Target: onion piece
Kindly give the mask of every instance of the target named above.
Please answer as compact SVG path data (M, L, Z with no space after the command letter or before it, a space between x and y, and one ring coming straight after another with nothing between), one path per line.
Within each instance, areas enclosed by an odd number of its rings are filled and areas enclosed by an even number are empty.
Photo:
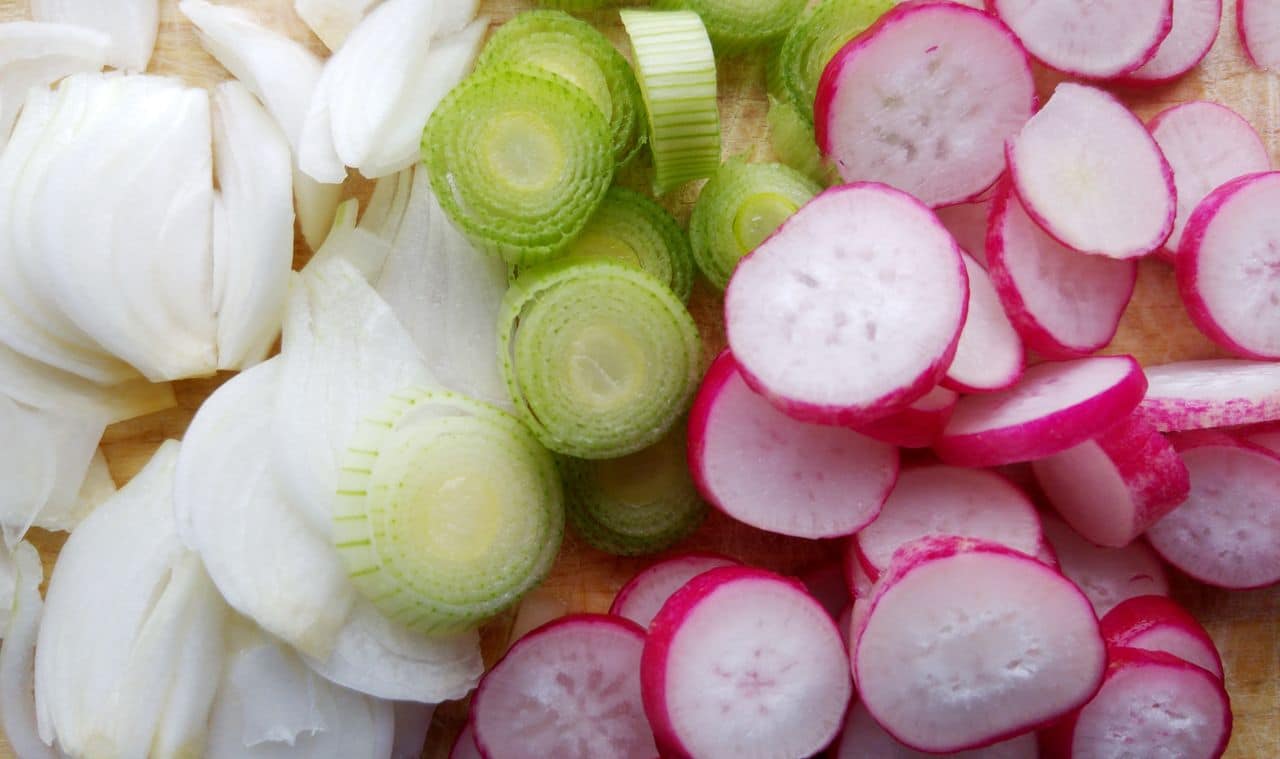
M140 72L146 69L156 43L159 21L159 0L114 0L104 3L99 0L31 0L31 13L36 21L64 23L87 27L106 34L111 42L106 61L109 65L130 72Z
M368 11L379 0L295 0L294 5L295 12L330 50L335 51L339 49L347 37Z
M106 35L92 29L64 24L20 21L0 24L0 150L4 146L27 93L33 87L45 87L68 75L81 72L98 71L104 67L110 42Z
M0 393L28 405L40 408L57 408L70 415L102 415L111 424L173 407L177 403L170 383L150 383L140 376L117 385L103 386L33 359L17 352L0 342Z
M36 642L43 611L43 601L38 590L44 575L39 554L32 545L23 541L15 547L12 557L15 583L10 604L5 606L4 645L0 647L0 724L10 747L17 756L23 759L56 759L57 755L39 736L34 693L34 665ZM3 559L7 562L11 559L5 551Z

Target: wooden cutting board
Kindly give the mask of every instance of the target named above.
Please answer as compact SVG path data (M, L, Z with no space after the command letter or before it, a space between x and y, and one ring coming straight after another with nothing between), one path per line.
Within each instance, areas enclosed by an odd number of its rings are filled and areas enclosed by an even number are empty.
M1175 577L1175 594L1205 624L1222 652L1236 720L1228 756L1237 759L1278 759L1280 746L1280 589L1233 593L1210 589ZM1234 24L1235 0L1226 0L1222 32L1206 63L1179 84L1139 93L1120 93L1144 119L1170 105L1193 99L1211 99L1235 108L1258 129L1271 149L1273 160L1280 162L1280 76L1251 69L1243 58ZM1190 324L1178 299L1171 270L1158 262L1143 262L1136 294L1109 352L1133 354L1146 365L1223 355ZM139 470L162 439L180 438L199 405L228 375L177 383L178 408L110 427L102 443L114 476L121 485ZM839 548L831 542L815 543L765 534L713 514L706 524L682 549L716 550L781 572L798 572L836 557ZM572 610L605 611L617 588L648 561L615 558L590 549L568 536L559 561L543 588ZM735 60L720 64L720 101L727 155L745 152L768 159L762 63L751 60ZM161 31L151 71L180 76L195 86L210 86L228 76L200 47L190 26L177 10L177 0L161 0ZM224 0L253 10L266 24L324 52L324 48L293 13L290 0ZM722 345L717 297L700 284L691 306L706 335L709 356ZM439 709L426 756L443 757L466 712L456 704ZM482 11L499 23L534 4L531 0L482 0ZM502 649L510 619L496 621L486 633L486 651L491 661ZM29 18L29 0L0 0L0 21ZM39 533L33 536L49 568L65 536ZM667 200L671 209L684 221L696 192L690 187ZM615 13L600 13L594 17L616 42L622 42ZM1060 77L1041 71L1042 97L1046 97ZM296 257L299 264L310 254L299 240ZM353 182L352 193L367 194L367 183ZM7 745L0 741L0 757L12 756Z

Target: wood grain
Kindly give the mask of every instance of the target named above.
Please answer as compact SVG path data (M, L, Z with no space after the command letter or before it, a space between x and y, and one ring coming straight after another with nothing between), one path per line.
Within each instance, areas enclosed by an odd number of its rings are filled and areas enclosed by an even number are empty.
M1176 577L1176 594L1204 623L1223 653L1236 718L1235 731L1227 756L1237 759L1273 759L1280 756L1280 589L1235 593L1216 591ZM1235 0L1227 0L1222 33L1208 59L1195 73L1175 85L1137 93L1120 93L1143 119L1174 103L1203 97L1235 108L1261 132L1275 159L1280 158L1280 77L1251 69L1243 60L1233 22ZM1222 354L1190 324L1178 299L1169 268L1155 262L1143 262L1135 298L1108 353L1132 353L1146 365ZM225 376L178 383L178 408L111 427L102 443L114 476L121 484L138 471L161 440L180 437L202 400L225 380ZM835 557L836 545L773 537L714 515L683 549L717 550L782 572L797 572ZM648 562L611 557L590 549L570 537L544 589L574 610L604 611L621 583ZM768 159L762 63L738 59L721 66L720 105L725 134L725 155L745 153ZM180 76L195 86L210 86L228 75L201 50L189 25L178 12L176 0L162 0L162 25L152 71ZM293 13L290 0L236 0L230 2L253 10L263 22L323 52L323 48ZM708 355L721 345L718 301L700 286L691 306L706 334ZM426 755L442 757L465 712L456 704L439 709ZM532 5L531 0L483 0L482 10L498 23ZM666 199L669 206L683 221L697 192L694 186ZM42 533L33 536L48 565L64 540L61 536ZM491 659L501 647L509 619L500 619L485 632ZM0 0L0 20L26 18L28 0ZM593 16L616 42L622 41L614 13ZM1040 71L1039 78L1044 98L1060 77ZM353 182L352 193L365 194L367 185ZM6 744L0 746L0 757L12 756ZM309 254L299 242L298 262Z

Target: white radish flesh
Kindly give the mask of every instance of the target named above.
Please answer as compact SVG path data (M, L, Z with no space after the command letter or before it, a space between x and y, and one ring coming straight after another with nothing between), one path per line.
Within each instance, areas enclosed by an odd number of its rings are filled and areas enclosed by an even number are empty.
M905 408L891 415L859 427L859 431L871 438L904 448L926 448L931 446L946 426L960 397L955 391L939 386Z
M1119 84L1147 87L1167 84L1187 74L1205 58L1217 37L1221 21L1222 9L1222 0L1172 0L1173 22L1168 35L1160 44L1154 56L1139 68L1121 77Z
M16 118L31 87L47 87L69 74L101 70L105 64L110 41L106 35L92 29L66 24L18 21L0 24L0 150L4 147Z
M988 273L970 255L962 253L968 276L970 295L967 315L952 363L947 370L943 383L960 392L990 392L1006 388L1016 383L1023 373L1025 356L1022 341L1009 319Z
M686 554L657 563L638 573L619 590L612 603L609 613L632 620L646 629L668 598L694 577L716 568L736 565L735 560L713 554Z
M1263 423L1280 419L1280 363L1232 360L1207 360L1180 362L1147 368L1148 390L1141 406L1142 413L1162 432L1194 430Z
M1034 0L987 0L987 6L1009 25L1031 54L1049 67L1083 78L1111 78L1133 71L1150 60L1173 26L1173 6L1170 0L1060 0L1045 3Z
M858 701L850 709L841 735L832 754L833 759L927 759L935 755L922 753L900 743L878 725L862 703ZM1034 733L1025 735L980 749L949 754L954 759L1037 759L1039 753Z
M1280 10L1275 3L1264 0L1240 0L1237 4L1237 25L1242 46L1249 60L1257 67L1272 70L1280 70Z
M1042 528L1064 575L1074 583L1087 595L1100 618L1121 602L1132 597L1146 595L1168 595L1170 590L1163 566L1153 551L1144 542L1134 542L1124 548L1103 548L1090 543L1055 516L1046 515L1042 520Z
M118 0L104 5L96 0L31 0L31 15L36 21L62 23L87 27L106 34L110 41L106 62L110 65L128 72L141 72L147 68L157 37L159 22L159 0Z
M1131 598L1116 606L1101 619L1101 629L1109 647L1120 646L1165 652L1205 669L1221 679L1223 675L1223 666L1217 647L1206 631L1192 615L1172 600L1162 596L1151 595Z

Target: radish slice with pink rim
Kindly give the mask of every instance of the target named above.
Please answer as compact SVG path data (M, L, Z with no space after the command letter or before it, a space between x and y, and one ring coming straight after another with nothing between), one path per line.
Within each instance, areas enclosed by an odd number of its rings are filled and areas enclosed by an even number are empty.
M1161 42L1154 56L1139 68L1119 78L1115 84L1148 87L1170 83L1186 74L1201 62L1208 53L1217 37L1221 23L1222 0L1173 0L1173 13L1172 26L1167 37Z
M1108 647L1127 647L1164 652L1206 669L1220 679L1223 675L1222 661L1216 645L1202 626L1190 613L1169 598L1153 595L1130 598L1117 606L1101 618L1101 629Z
M942 381L946 386L958 391L972 393L991 392L1013 386L1023 374L1025 357L1022 343L1017 332L1005 312L993 283L985 270L969 255L962 252L970 287L970 296L967 317L958 342L955 356Z
M824 191L789 218L776 233L740 262L725 294L727 339L748 383L786 414L805 421L852 426L885 417L922 397L937 384L953 357L967 308L968 284L958 246L933 213L912 196L883 185L865 183L840 186Z
M842 553L842 563L845 573L845 581L854 600L869 598L874 583L868 574L858 549L856 536L850 538L845 544Z
M1051 99L1007 145L1008 170L1027 213L1049 234L1068 247L1088 253L1122 259L1144 256L1163 244L1171 232L1176 213L1172 171L1153 138L1142 123L1113 95L1092 87L1066 82L1058 84ZM1126 3L1141 4L1135 0L1119 0Z
M986 254L986 243L988 224L995 188L1001 185L1001 181L997 180L992 189L982 200L951 205L935 209L938 218L953 236L960 248L974 258L985 269L987 265Z
M1027 54L1007 27L988 13L952 3L906 3L886 13L876 24L845 46L825 67L814 102L817 143L846 181L877 181L905 190L932 207L962 202L978 197L1004 171L1003 144L1030 118L1036 107L1035 86Z
M987 0L987 7L998 15L1016 34L1031 54L1047 66L1078 77L1100 79L1116 77L1137 69L1152 59L1173 26L1173 6L1170 0L1056 0L1052 3L1033 0Z
M1247 57L1256 67L1280 71L1280 7L1271 0L1237 0L1237 26L1242 46Z
M1123 548L1104 548L1088 542L1055 515L1042 515L1042 528L1056 558L1060 571L1086 594L1100 618L1118 604L1132 597L1146 595L1169 595L1170 589L1161 561L1145 542L1134 542Z
M899 412L858 428L860 432L874 439L904 448L926 448L932 445L947 424L959 399L959 394L939 385L921 398Z
M831 755L833 759L928 759L934 755L919 752L905 746L897 741L877 724L861 702L857 702L850 708L843 730ZM1039 753L1035 734L1028 734L983 748L949 755L957 759L1037 759Z
M736 561L727 557L708 553L690 553L665 560L651 566L633 576L617 593L609 610L610 614L632 620L646 629L668 598L695 577L715 568L738 565Z
M1188 221L1175 263L1179 290L1193 323L1216 343L1242 357L1266 360L1280 359L1280 322L1259 316L1280 305L1280 215L1275 214L1280 201L1280 171L1241 176L1216 189L1198 205Z
M1042 490L1063 518L1086 539L1098 545L1117 548L1127 545L1184 501L1190 492L1189 474L1177 451L1139 412L1129 415L1094 439L1032 464Z
M726 351L712 364L696 397L688 426L690 467L700 492L712 505L739 521L770 532L806 538L826 538L852 534L875 518L897 478L898 458L897 449L848 429L802 423L780 412L746 386L732 355Z
M1019 385L997 393L963 397L934 449L943 462L959 466L982 467L1029 461L1049 456L1089 440L1137 407L1148 385L1139 364L1131 356L1110 356L1041 364L1028 369Z
M668 754L706 759L738 759L745 756L775 757L807 757L825 748L839 731L852 690L842 636L824 609L796 582L762 570L728 566L700 575L671 597L654 620L645 644L641 667L645 710L660 745Z
M1149 384L1146 396L1141 405L1142 412L1161 432L1194 430L1256 424L1280 420L1280 363L1236 360L1183 361L1145 369Z
M861 698L876 721L897 740L919 751L942 753L983 747L1043 726L1086 703L1099 687L1106 663L1103 640L1089 602L1073 584L1036 559L996 544L956 537L925 538L902 548L877 584L862 622L855 624L852 665Z
M657 753L644 713L638 676L645 632L628 620L601 615L584 614L565 617L538 628L515 644L482 680L473 701L470 718L480 755L490 757L530 756L585 759L607 756L623 759L652 759Z

